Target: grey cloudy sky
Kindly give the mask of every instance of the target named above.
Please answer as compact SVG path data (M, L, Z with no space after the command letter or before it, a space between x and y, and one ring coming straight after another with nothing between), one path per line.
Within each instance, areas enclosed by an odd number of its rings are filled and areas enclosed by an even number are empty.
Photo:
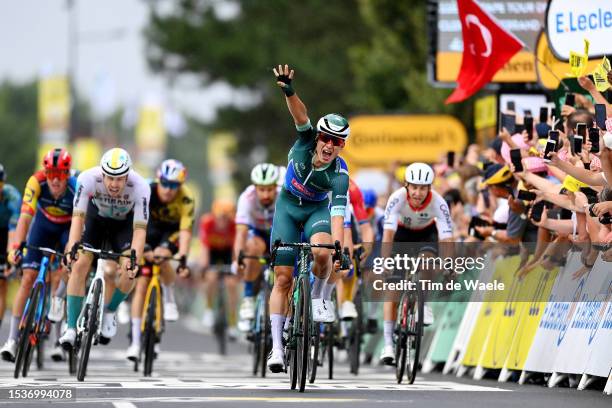
M107 104L133 106L148 95L156 95L170 105L204 120L211 120L216 105L229 103L248 104L252 97L247 94L234 92L225 84L215 84L203 90L195 78L185 78L171 90L162 77L154 75L148 70L144 53L145 45L142 32L148 21L148 4L142 0L75 0L81 42L78 47L77 83L80 93L95 101L97 95L102 95ZM0 63L0 80L7 79L18 81L30 80L46 70L65 73L68 65L68 27L69 17L66 0L20 0L3 2L0 18L0 49L4 50ZM118 30L122 34L113 39L107 38ZM171 6L172 2L166 1L166 6Z

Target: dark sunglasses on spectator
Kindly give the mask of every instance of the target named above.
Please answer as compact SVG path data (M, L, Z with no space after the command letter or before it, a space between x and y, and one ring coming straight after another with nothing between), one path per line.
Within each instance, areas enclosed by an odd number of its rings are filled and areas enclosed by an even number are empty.
M331 141L332 144L337 147L343 147L345 143L343 139L328 135L320 132L318 137L320 141L321 141L325 144L329 143Z
M163 179L161 179L160 182L161 186L165 188L174 190L179 188L181 184L177 182L168 181Z
M69 170L45 170L45 174L47 178L48 179L52 180L56 178L60 180L64 180L68 178L70 174Z

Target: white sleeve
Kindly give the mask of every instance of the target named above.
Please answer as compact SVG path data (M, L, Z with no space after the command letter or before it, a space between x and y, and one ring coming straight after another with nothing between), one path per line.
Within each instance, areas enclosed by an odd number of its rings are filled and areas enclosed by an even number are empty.
M249 211L248 188L240 196L237 205L237 209L235 219L235 223L250 226L254 223Z
M83 172L78 176L77 180L77 184L76 191L73 203L73 212L78 213L84 214L86 213L90 197L94 195L96 182L95 177L95 168Z
M149 217L149 204L151 191L150 190L150 185L140 175L133 173L137 177L134 177L134 198L135 202L133 222L135 226L146 227Z
M453 237L453 225L450 213L450 211L446 202L440 195L434 192L433 195L434 201L434 209L436 221L436 225L438 232L438 236L439 240L448 239Z
M383 229L396 231L398 226L399 216L401 209L405 204L406 200L406 192L404 188L401 188L393 193L388 199L384 214L383 225Z

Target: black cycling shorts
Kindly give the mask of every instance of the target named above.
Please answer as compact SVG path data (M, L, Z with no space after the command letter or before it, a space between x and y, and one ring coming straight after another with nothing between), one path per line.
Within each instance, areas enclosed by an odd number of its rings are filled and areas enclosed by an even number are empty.
M438 253L438 231L435 223L433 223L429 226L420 230L413 230L404 228L400 226L396 231L394 237L394 242L411 243L405 248L400 249L402 250L409 250L411 256L415 256L422 252L431 252L436 256Z
M129 214L125 220L118 220L106 218L99 215L97 207L90 201L88 205L85 223L85 228L81 240L83 245L98 249L109 249L114 252L121 253L130 249L133 235L133 212ZM106 248L101 248L104 243Z
M168 248L174 256L178 251L179 232L176 228L159 223L149 221L147 228L146 241L147 249L153 250L158 247Z

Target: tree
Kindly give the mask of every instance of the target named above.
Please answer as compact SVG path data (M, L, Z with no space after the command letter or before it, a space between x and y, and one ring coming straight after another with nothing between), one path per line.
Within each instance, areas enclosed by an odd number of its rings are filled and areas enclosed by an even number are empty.
M0 161L4 166L8 177L7 182L14 185L20 192L24 187L26 182L34 169L37 155L38 137L37 106L37 92L36 81L18 85L7 82L3 82L0 87Z
M261 103L245 109L228 106L221 108L212 130L232 130L241 142L240 153L246 155L256 144L268 146L272 160L285 163L288 148L294 139L295 132L281 92L275 83L271 69L276 64L288 63L296 69L295 88L310 109L310 116L313 121L325 113L336 112L347 115L353 112L354 107L350 102L350 95L354 80L347 51L356 44L364 43L367 38L367 29L363 25L355 2L351 0L326 1L322 0L307 0L301 1L281 0L261 2L245 0L235 1L240 7L240 13L232 19L222 19L217 16L211 2L191 0L179 2L171 14L161 15L153 9L146 35L149 44L148 57L150 65L154 70L171 75L178 73L197 73L205 85L217 81L226 81L233 86L256 91L261 97Z

